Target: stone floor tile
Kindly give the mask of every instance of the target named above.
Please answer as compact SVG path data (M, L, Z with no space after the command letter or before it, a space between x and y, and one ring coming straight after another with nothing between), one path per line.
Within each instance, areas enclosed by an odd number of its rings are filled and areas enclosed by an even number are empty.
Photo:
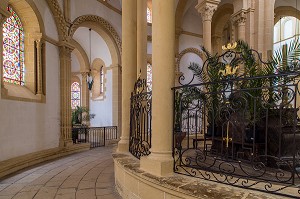
M63 199L94 199L98 198L107 199L120 199L120 196L115 192L113 163L111 154L112 150L112 147L103 147L75 154L44 163L28 169L25 169L0 181L0 199Z
M1 196L0 194L0 199L12 199L14 195Z
M30 199L34 198L34 197L37 193L39 191L35 190L37 191L32 191L20 192L13 197L13 199Z
M99 188L96 189L96 194L97 196L106 195L113 194L114 193L114 189L112 188L111 188L97 189Z
M58 190L56 195L55 198L56 199L75 199L76 197L76 189L74 188L69 188L65 189L60 189Z
M0 192L1 197L2 196L9 195L14 195L18 193L19 191L25 187L25 184L13 184L8 186Z
M80 181L79 186L78 184L78 189L88 189L95 188L96 187L96 183L91 181Z
M96 196L95 189L84 189L82 190L78 190L76 193L76 199L96 199Z
M1 184L1 181L0 184L0 191L1 191L10 185L11 184Z
M53 199L55 197L57 190L57 188L55 187L42 187L36 195L35 195L34 199Z

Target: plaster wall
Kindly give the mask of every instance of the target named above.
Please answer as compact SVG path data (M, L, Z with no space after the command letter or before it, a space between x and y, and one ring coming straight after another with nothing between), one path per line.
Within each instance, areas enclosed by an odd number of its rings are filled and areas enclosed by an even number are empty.
M0 161L23 155L30 153L52 148L57 147L59 143L60 129L59 121L60 121L59 83L59 52L58 47L52 45L46 42L46 103L27 102L1 99L0 102L0 108L1 112L0 117L0 136L1 140L0 151Z
M179 41L179 52L180 52L185 49L188 48L195 48L200 49L200 47L203 43L202 40L203 39L198 37L187 35L182 34L181 36L180 34Z
M71 21L73 21L78 17L84 15L97 15L103 18L109 22L115 29L119 36L121 36L122 24L121 15L115 12L114 12L105 6L101 3L97 1L87 1L89 2L84 4L82 0L73 0L71 1L70 2L70 9Z
M46 36L47 36L57 41L58 41L59 37L58 38L57 28L55 24L55 22L52 14L50 10L46 1L42 0L33 0L39 11L43 20L45 26L45 30Z

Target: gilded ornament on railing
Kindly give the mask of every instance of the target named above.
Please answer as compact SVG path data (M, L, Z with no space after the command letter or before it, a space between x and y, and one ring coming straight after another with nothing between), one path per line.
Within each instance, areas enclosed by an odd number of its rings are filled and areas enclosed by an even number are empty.
M232 50L236 48L237 46L237 42L234 42L231 46L231 43L228 43L227 46L225 45L222 46L222 50Z
M234 68L228 64L226 65L224 70L219 70L219 74L221 74L226 77L226 76L233 75L237 74L237 70L239 69L239 66L234 67Z

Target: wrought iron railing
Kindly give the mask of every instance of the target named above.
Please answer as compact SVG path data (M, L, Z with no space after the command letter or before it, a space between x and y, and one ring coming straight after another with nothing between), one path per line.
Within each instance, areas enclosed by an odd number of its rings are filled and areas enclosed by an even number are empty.
M245 188L283 195L296 198L300 198L300 124L298 119L300 99L298 87L300 76L299 70L300 66L298 61L296 67L290 67L283 71L275 70L261 76L254 76L245 73L252 67L270 67L275 64L274 62L263 63L255 50L250 53L255 55L255 59L258 64L254 64L249 67L247 62L254 57L244 56L243 52L237 52L229 50L222 55L214 58L209 57L201 69L191 64L190 68L196 73L193 78L198 77L200 84L187 84L173 88L175 101L174 106L174 139L173 143L174 172L203 179ZM213 80L215 80L201 83L204 79ZM245 71L239 73L238 68ZM219 68L211 69L212 65ZM182 75L180 82L185 79Z
M152 92L147 92L147 83L145 79L141 79L139 78L135 84L134 90L131 94L130 117L130 133L129 150L131 154L140 159L141 156L149 155L150 151L149 150L151 146L151 135L152 103Z
M90 143L92 149L93 148L98 147L105 146L107 141L112 140L116 140L118 139L117 126L108 126L106 127L74 127L72 130L72 135L73 143L77 144L78 143Z

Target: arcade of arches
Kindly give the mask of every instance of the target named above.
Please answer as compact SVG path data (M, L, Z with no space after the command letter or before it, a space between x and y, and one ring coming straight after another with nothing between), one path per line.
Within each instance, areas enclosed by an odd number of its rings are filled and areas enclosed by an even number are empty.
M222 54L222 45L240 40L246 41L250 47L258 51L264 60L268 59L274 51L300 37L300 1L296 0L91 0L87 1L77 0L0 0L0 39L2 43L0 63L1 86L0 105L0 178L28 166L64 155L90 149L89 144L73 144L72 139L72 111L78 106L85 107L96 116L87 123L91 127L117 126L119 140L115 156L115 175L116 189L123 198L199 198L203 193L195 189L194 193L168 188L169 179L177 179L173 171L172 140L173 126L173 93L170 89L178 84L178 77L182 74L191 75L187 67L192 61L202 65L205 60L201 46L213 53ZM138 77L145 79L148 84L148 91L152 90L152 130L150 155L134 161L129 153L130 125L130 96ZM240 190L229 187L226 193L236 194ZM162 186L158 179L167 179L166 186ZM93 80L92 86L88 83ZM226 186L218 188L226 189ZM263 197L269 197L266 193Z

